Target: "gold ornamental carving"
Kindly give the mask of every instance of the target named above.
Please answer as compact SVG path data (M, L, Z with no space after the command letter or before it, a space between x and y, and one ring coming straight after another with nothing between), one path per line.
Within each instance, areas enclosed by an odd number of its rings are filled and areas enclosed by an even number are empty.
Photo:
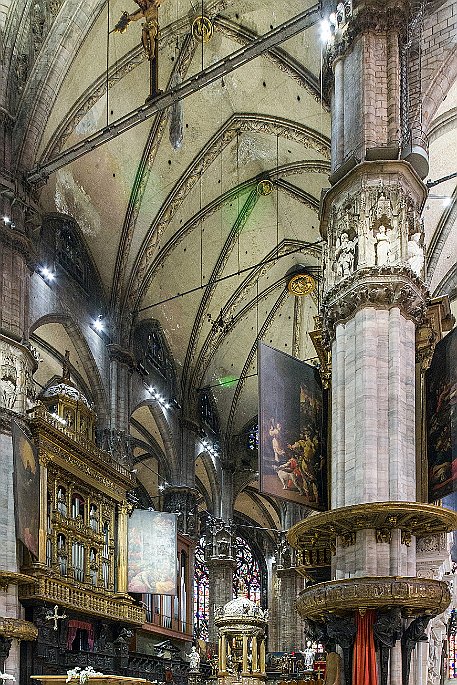
M445 582L436 580L412 577L364 577L326 582L311 586L300 593L296 602L298 612L302 617L313 620L321 620L330 613L346 613L351 611L373 609L385 609L395 606L402 607L402 613L406 616L425 614L434 616L443 612L449 605L451 598L449 588Z
M295 273L289 280L287 284L287 288L290 293L295 296L300 297L306 296L310 294L315 291L316 287L316 282L314 278L310 275L306 273Z
M213 23L210 18L204 15L196 17L192 23L192 34L195 39L201 42L206 43L212 38L214 31Z
M401 529L403 543L408 545L412 536L421 537L457 530L457 513L443 507L415 502L375 502L350 506L313 514L295 525L288 531L287 538L290 545L299 550L330 548L339 537L343 545L358 530L369 530L382 531L382 537L386 541L390 530ZM379 535L378 541L382 541Z
M34 583L35 579L31 576L24 574L11 571L0 570L0 590L7 590L9 585L21 585Z
M31 641L36 640L38 635L38 628L32 623L22 619L7 617L0 617L0 635L8 639L26 640Z
M145 611L142 607L133 605L130 597L120 597L102 590L90 589L60 579L47 576L37 576L34 584L19 586L19 597L22 602L36 599L47 602L53 605L57 604L61 607L73 609L77 611L124 622L140 625L146 622Z

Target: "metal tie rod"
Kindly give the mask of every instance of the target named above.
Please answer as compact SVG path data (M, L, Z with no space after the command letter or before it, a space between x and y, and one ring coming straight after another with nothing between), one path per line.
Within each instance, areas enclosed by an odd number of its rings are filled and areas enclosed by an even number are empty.
M320 4L316 4L304 12L290 19L266 34L255 39L249 44L162 94L75 145L69 148L43 164L36 167L27 175L27 181L32 184L42 180L46 180L50 174L97 148L159 112L169 107L177 101L187 97L259 56L263 53L310 27L320 19L321 8Z

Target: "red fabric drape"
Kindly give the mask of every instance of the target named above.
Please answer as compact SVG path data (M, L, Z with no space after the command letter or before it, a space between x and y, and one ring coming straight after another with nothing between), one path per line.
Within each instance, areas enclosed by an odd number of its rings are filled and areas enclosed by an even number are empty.
M354 646L353 659L353 674L352 685L378 685L376 655L373 634L373 626L376 616L375 611L368 611L362 616L357 612L356 617L357 633Z
M88 637L88 642L89 650L93 652L94 642L94 630L92 624L86 622L75 620L68 621L67 644L67 649L71 650L73 642L76 636L78 629L82 629L87 631Z

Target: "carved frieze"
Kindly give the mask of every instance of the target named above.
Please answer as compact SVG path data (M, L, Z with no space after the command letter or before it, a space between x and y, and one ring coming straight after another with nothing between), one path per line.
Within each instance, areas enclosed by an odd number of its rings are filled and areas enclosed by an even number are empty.
M324 301L324 314L323 318L324 334L327 343L334 338L336 325L348 321L360 308L371 307L390 309L397 306L406 318L412 319L418 326L422 321L426 310L428 294L426 287L412 272L407 266L393 266L367 267L358 271L334 286L326 295Z
M286 537L293 547L306 553L306 550L331 549L337 535L344 547L344 542L350 542L357 530L375 530L378 542L388 541L389 533L396 529L402 530L402 544L410 545L413 536L420 537L449 532L457 528L457 514L451 510L433 505L414 502L375 502L349 506L318 513L304 519L290 528Z
M368 577L364 578L353 578L322 583L308 587L299 594L297 601L297 609L300 615L311 620L321 620L330 613L354 611L362 609L375 609L388 608L396 606L401 607L404 615L419 615L425 613L432 616L442 613L448 607L451 597L448 587L445 582L429 579L410 577L401 578L397 577Z
M29 409L35 401L36 396L35 385L33 379L33 374L37 367L37 363L29 349L25 346L10 340L4 336L0 336L0 408L7 409L22 413Z
M36 640L38 634L38 630L34 624L19 618L4 617L0 617L0 635L7 638L13 638L19 640Z
M361 176L353 186L335 198L325 220L328 243L328 253L325 272L327 290L351 275L355 270L371 267L407 265L416 276L423 276L424 263L423 230L420 218L420 207L398 178L395 184Z

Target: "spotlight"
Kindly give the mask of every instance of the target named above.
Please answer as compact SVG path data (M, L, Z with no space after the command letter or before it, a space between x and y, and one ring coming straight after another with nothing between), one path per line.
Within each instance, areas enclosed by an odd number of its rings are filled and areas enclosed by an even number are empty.
M46 267L41 267L40 272L45 281L50 282L54 281L55 275L51 270Z
M331 24L329 20L327 19L323 19L320 23L320 37L323 43L328 43L331 37L332 37Z
M443 207L447 207L451 205L452 202L452 198L450 197L445 197L442 199L442 203Z
M93 326L96 331L98 332L102 332L104 329L104 327L102 315L99 315L95 321L93 322Z
M11 218L7 216L3 216L3 221L5 225L7 225L11 223Z

